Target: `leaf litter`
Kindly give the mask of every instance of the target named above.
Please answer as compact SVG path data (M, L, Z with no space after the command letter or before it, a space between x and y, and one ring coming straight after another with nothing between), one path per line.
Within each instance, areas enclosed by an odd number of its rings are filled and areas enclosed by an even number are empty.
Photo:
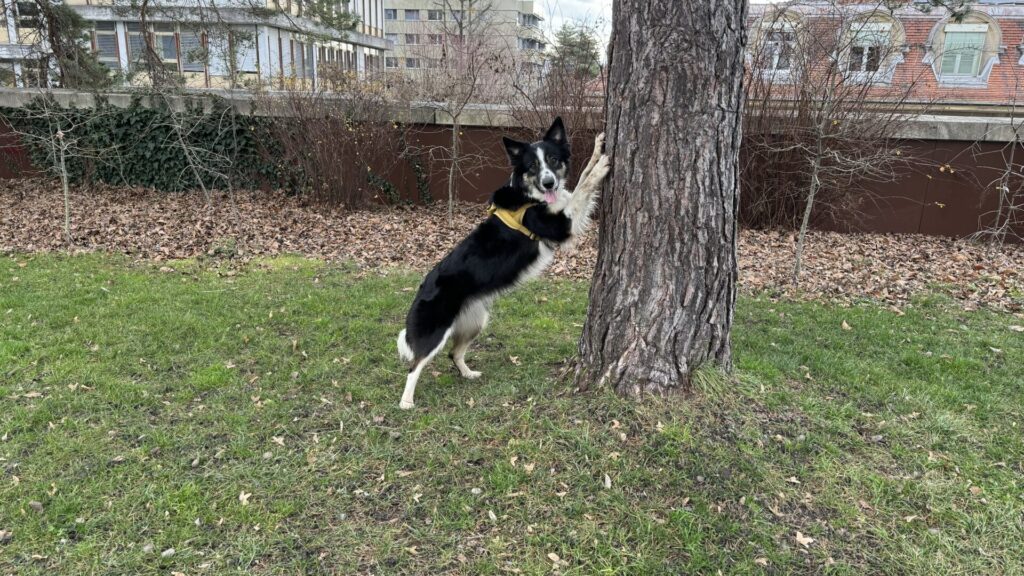
M441 203L426 207L383 207L351 212L313 204L304 199L279 192L237 192L233 201L225 195L215 195L208 205L200 194L169 194L138 188L93 185L73 187L71 195L71 231L76 251L122 253L136 258L160 262L177 259L212 256L243 262L255 257L296 254L338 262L353 262L360 268L373 270L397 266L418 270L428 270L485 217L484 205L461 203L455 207L454 227L448 227L446 209ZM995 246L942 237L907 234L849 234L815 231L809 233L803 272L798 287L790 282L795 237L791 231L743 230L739 238L739 288L745 293L766 293L779 297L852 303L867 300L883 303L899 314L913 296L940 287L967 310L983 307L1024 312L1024 245ZM57 182L42 178L0 181L0 253L53 252L66 250L62 229L63 199ZM571 251L561 252L547 272L548 276L580 280L590 279L597 256L596 232L591 232ZM174 273L174 267L161 265L166 274Z

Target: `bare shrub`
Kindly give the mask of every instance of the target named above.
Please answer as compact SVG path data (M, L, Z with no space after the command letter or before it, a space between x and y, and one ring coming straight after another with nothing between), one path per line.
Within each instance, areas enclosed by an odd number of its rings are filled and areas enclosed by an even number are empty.
M899 76L895 73L906 48L906 37L898 20L891 15L890 2L879 1L874 11L853 7L839 0L824 2L792 2L770 10L751 28L751 48L747 81L747 110L744 123L741 224L752 227L796 227L800 231L795 255L794 282L799 278L801 254L812 213L829 220L849 220L858 217L864 202L872 201L870 190L873 184L896 181L917 160L909 158L897 136L929 103L916 102L913 113L908 105L921 78Z
M350 74L339 74L331 79L331 92L320 90L294 90L258 95L256 109L273 117L270 129L271 141L267 143L265 154L270 158L276 158L291 190L317 201L349 208L364 207L375 202L399 202L399 189L387 179L402 161L409 127L394 120L397 107L384 83L372 79L362 80Z

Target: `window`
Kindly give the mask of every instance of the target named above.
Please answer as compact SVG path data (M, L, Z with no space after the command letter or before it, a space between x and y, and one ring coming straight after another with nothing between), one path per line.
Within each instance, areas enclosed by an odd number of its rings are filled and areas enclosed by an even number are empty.
M520 46L522 50L541 50L544 48L544 44L534 39L524 38L520 38Z
M120 63L116 30L116 24L113 22L96 22L94 26L93 39L94 50L97 54L98 61L113 70L120 70Z
M384 9L384 18L388 21L392 21L397 20L397 9Z
M16 26L20 28L25 28L36 29L41 28L40 12L39 7L34 1L27 2L16 2L17 14Z
M180 34L180 45L182 56L182 70L186 72L205 72L206 50L203 44L202 38L199 32L190 30L183 30Z
M127 22L125 25L127 30L130 67L133 70L140 66L142 66L145 60L145 41L142 36L141 27L138 22Z
M981 61L984 50L988 28L987 24L965 24L955 25L951 24L946 27L945 34L945 41L941 58L940 71L941 76L971 77L981 75Z
M7 87L16 87L17 80L14 66L16 61L8 59L0 60L0 85Z
M385 57L385 68L398 68L398 57Z
M531 28L539 26L540 18L533 14L520 14L520 25L526 27L531 27Z
M405 10L405 21L420 21L420 10Z
M398 43L399 45L399 35L396 33L386 33L385 38L390 41L397 45Z
M177 70L178 60L178 46L173 24L162 23L158 23L153 25L153 39L155 51L167 68Z
M405 43L408 45L418 45L420 37L419 34L405 34Z
M415 69L420 68L420 60L417 58L406 58L406 68L411 69Z
M434 45L438 45L442 44L443 38L442 34L428 34L428 43Z
M258 44L258 40L251 28L246 28L240 27L229 32L230 52L227 54L235 54L233 66L240 72L247 73L253 73L258 72L259 67Z
M427 21L441 21L443 17L443 10L427 10Z
M792 65L791 59L795 46L795 31L790 28L772 28L766 32L766 56L765 69L772 71L789 71Z
M883 23L863 23L853 25L853 38L851 42L850 55L847 68L849 72L857 72L874 73L880 70L884 56L892 45L891 36L891 24Z
M304 62L305 66L305 74L307 78L313 79L315 74L314 45L311 43L306 45Z

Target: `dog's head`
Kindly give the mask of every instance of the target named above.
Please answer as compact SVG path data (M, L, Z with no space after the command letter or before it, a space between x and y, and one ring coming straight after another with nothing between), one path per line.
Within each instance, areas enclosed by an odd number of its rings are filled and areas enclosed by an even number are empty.
M541 141L530 144L521 142L505 137L503 141L513 168L512 186L523 191L533 200L550 204L555 203L565 187L569 171L570 151L567 135L562 119L558 116Z

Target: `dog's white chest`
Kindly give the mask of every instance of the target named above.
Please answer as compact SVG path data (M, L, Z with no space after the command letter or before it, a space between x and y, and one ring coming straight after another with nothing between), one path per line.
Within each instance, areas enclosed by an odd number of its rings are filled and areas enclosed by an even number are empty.
M554 250L542 241L539 245L539 252L535 261L529 266L521 272L516 283L522 283L536 278L541 275L546 268L551 264L554 256Z

